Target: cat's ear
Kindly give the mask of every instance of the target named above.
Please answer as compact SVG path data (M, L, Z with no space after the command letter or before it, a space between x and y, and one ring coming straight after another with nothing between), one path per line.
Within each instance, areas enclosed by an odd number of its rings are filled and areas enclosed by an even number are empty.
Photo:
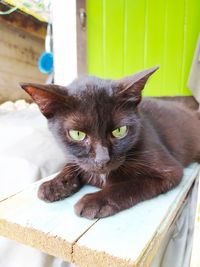
M45 85L30 83L20 83L20 85L32 98L38 105L41 111L45 117L50 118L52 117L56 110L58 110L62 108L65 98L64 91L63 89L66 88L61 86L55 85L53 84Z
M116 87L115 92L115 94L123 100L123 99L130 102L134 102L134 104L138 104L141 100L141 93L148 79L159 67L160 66L156 66L149 69L147 69L133 75L114 81Z

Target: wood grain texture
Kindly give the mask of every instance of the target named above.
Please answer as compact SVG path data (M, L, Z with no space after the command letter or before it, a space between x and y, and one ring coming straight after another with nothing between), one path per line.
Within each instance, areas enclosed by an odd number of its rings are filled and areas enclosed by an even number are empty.
M47 77L46 75L40 73L37 66L39 57L44 50L44 41L41 39L32 36L22 31L0 22L0 102L8 100L16 100L20 98L29 99L27 93L26 95L19 86L19 82L29 82L44 83Z
M32 246L47 253L77 264L79 266L97 266L101 267L114 266L125 267L132 266L148 266L155 254L163 237L174 219L200 169L199 165L193 164L186 170L182 181L178 187L167 193L159 196L153 199L139 204L132 208L115 215L108 218L97 220L88 220L84 218L77 217L74 213L73 208L74 204L85 194L98 190L90 186L86 186L80 191L74 195L64 200L53 203L45 203L37 198L37 191L40 184L43 180L27 187L22 191L5 199L0 201L0 235L13 239L21 243Z
M67 261L72 261L71 256L73 243L89 228L92 226L95 221L90 221L86 219L77 217L74 213L73 209L73 205L77 202L79 198L87 192L95 191L95 188L89 187L85 187L84 189L73 196L64 200L50 204L51 203L46 203L38 199L37 194L38 188L41 182L34 184L23 191L8 198L0 202L0 233L1 235L15 240L24 244L32 246L42 251Z
M81 11L83 16L83 12L86 12L86 0L76 0L76 27L77 33L76 31L77 37L77 71L79 76L88 74L87 73L87 30L86 32L87 27L87 17L85 17L85 22L86 24L84 25L81 24Z
M8 24L17 29L19 29L28 33L40 39L46 40L45 39L47 24L47 23L39 21L35 18L32 16L26 14L17 10L16 11L6 15L7 16L0 16L0 23ZM0 10L2 11L6 11L10 9L11 7L1 2L0 5Z

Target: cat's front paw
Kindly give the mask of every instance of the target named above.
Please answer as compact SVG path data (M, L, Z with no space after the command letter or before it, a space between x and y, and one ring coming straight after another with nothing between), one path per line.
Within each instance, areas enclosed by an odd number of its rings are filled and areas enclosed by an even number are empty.
M57 177L52 180L45 182L44 183L40 185L38 192L38 197L42 200L46 201L47 202L52 202L60 200L65 198L76 192L79 188L80 187L79 183L75 180L71 181L65 181Z
M118 211L116 207L110 203L109 203L108 199L104 198L101 196L101 192L96 192L98 193L94 193L88 194L83 197L74 205L75 213L79 216L85 217L89 219L100 218L106 217L114 214Z

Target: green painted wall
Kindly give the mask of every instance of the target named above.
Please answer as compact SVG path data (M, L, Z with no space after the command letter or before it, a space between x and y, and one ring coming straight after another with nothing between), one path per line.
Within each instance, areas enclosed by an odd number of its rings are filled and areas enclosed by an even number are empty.
M190 95L190 91L187 88L187 80L200 28L200 0L102 0L87 0L88 69L88 73L108 78L118 78L155 65L160 65L160 69L149 82L144 92L145 95L158 96L183 95Z

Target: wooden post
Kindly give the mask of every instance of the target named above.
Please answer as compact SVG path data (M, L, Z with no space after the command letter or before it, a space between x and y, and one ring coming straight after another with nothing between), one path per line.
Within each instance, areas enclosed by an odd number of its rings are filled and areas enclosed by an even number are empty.
M87 23L86 4L86 0L76 0L76 18L77 24L76 22L77 28L77 65L78 75L82 75L87 74Z

